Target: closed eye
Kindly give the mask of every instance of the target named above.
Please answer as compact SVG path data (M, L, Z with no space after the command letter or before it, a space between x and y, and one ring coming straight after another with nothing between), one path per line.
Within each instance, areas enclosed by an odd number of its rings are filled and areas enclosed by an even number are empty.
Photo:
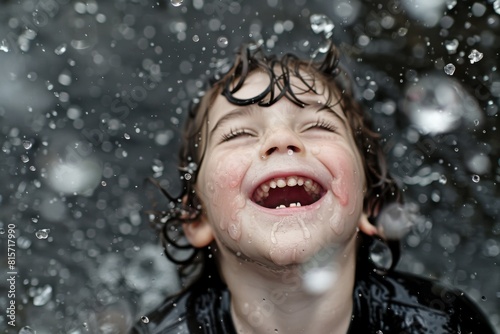
M242 129L232 129L227 133L225 133L221 135L221 142L225 142L236 138L239 137L245 136L246 137L252 136L252 135L248 130Z
M319 119L318 121L307 128L306 130L315 129L319 129L326 130L332 132L336 132L337 130L337 126L334 124L330 122L326 121L322 119Z

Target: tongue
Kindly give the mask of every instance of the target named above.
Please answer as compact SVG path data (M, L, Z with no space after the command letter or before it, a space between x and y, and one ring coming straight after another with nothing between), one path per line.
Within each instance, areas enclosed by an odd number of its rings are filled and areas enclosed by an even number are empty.
M289 207L291 203L295 203L299 202L303 206L311 204L314 202L314 199L305 191L303 187L285 187L283 188L271 188L269 191L269 196L262 200L259 204L265 207L270 208L274 208L278 207L282 205Z

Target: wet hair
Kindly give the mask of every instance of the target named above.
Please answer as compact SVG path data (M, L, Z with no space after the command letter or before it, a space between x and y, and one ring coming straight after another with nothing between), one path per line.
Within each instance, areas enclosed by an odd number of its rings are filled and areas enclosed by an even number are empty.
M376 216L385 205L397 201L401 201L401 192L388 172L384 153L379 143L379 134L371 130L371 122L365 113L361 105L354 97L353 86L347 72L339 63L339 52L332 42L322 61L317 61L313 59L305 60L289 53L280 56L267 54L260 46L254 44L244 45L237 51L233 64L222 64L222 72L215 73L208 82L208 87L200 97L195 99L187 115L179 156L179 167L182 183L182 191L178 197L172 197L166 190L161 190L170 201L170 209L156 214L153 220L160 230L167 257L174 262L180 264L190 264L197 258L197 249L189 256L183 259L176 257L180 250L190 249L190 245L183 239L182 224L197 220L202 213L202 204L197 196L195 187L197 174L204 160L208 132L206 128L210 109L216 98L222 94L230 103L238 106L255 105L267 107L284 98L301 107L308 105L301 100L301 95L307 94L326 95L327 99L326 108L337 104L341 106L352 131L353 137L362 159L366 180L366 192L363 205L364 212L369 216L370 222L374 223ZM257 70L269 76L269 85L259 94L251 98L239 99L235 95L243 86L249 75ZM300 80L300 88L292 83L292 78Z

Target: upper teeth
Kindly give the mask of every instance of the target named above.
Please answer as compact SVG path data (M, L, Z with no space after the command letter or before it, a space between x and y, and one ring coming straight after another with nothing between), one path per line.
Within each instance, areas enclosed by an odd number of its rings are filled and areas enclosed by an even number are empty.
M319 195L321 191L321 186L313 180L311 179L299 176L290 176L286 177L273 178L261 184L257 189L254 198L255 201L258 202L265 198L269 196L269 190L277 188L283 188L287 186L292 187L297 186L303 186L306 191L313 196Z

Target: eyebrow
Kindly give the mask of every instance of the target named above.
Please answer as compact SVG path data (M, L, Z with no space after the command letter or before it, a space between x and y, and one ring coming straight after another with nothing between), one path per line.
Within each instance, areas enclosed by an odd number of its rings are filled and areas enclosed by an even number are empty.
M238 108L230 111L223 116L217 121L215 125L210 131L209 136L211 137L216 130L225 123L229 122L229 121L237 118L241 118L245 116L249 116L256 112L258 109L253 107L252 105L242 108Z

